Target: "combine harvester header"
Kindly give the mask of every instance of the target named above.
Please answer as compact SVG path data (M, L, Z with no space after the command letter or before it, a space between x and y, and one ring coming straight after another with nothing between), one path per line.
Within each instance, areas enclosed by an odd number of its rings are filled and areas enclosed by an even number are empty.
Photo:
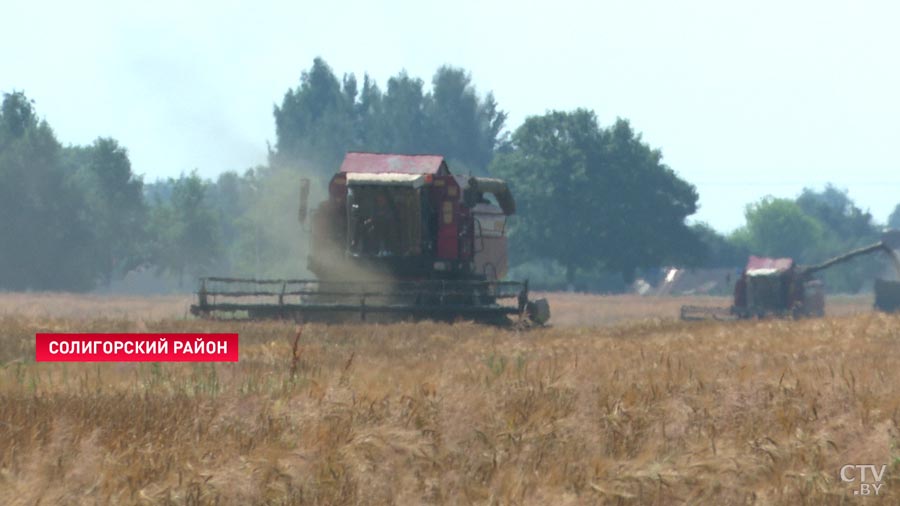
M503 281L507 270L506 221L515 211L515 202L504 180L453 175L442 156L349 152L328 185L328 196L311 215L311 248L307 264L316 280L259 280L216 277L201 279L197 303L191 307L192 314L207 317L223 313L254 318L295 318L309 321L371 320L373 315L451 320L462 318L497 324L508 323L510 316L542 325L550 318L547 300L529 300L528 282ZM306 223L309 180L301 180L299 220Z

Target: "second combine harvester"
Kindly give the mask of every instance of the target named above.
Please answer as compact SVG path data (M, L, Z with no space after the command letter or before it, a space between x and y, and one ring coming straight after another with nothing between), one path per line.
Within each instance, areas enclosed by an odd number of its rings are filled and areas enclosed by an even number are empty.
M745 319L769 316L791 317L824 316L825 311L824 284L813 275L839 264L861 256L877 252L885 252L893 264L896 274L900 277L900 230L884 231L879 242L846 253L813 266L799 266L791 258L768 258L751 256L745 269L735 283L733 304L730 308L697 306L681 306L681 316L683 320L727 319ZM889 312L900 310L900 282L878 278L875 282L875 308Z
M338 321L412 317L443 320L468 319L491 323L506 323L512 315L541 325L549 319L549 307L545 299L529 300L527 282L502 281L507 269L506 218L515 212L515 202L505 182L497 179L453 175L442 156L350 152L328 184L328 196L310 216L312 241L307 268L316 276L315 280L267 280L224 278L202 278L197 303L190 308L193 314L203 316L230 313L254 318L297 318L306 321ZM301 184L300 222L305 222L309 183L306 179Z

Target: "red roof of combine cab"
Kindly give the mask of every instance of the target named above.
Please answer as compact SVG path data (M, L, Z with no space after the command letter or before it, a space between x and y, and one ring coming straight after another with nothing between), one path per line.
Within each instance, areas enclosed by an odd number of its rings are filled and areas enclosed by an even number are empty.
M786 272L792 268L794 261L790 258L773 258L750 256L749 260L746 267L746 272L748 276L761 275L766 275Z
M449 172L443 157L439 155L413 155L348 152L338 172L347 173L390 173L413 174L445 174Z

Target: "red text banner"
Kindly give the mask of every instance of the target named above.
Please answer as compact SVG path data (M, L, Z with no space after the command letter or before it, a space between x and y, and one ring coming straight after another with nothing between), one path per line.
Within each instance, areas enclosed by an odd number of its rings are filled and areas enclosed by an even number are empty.
M238 334L234 333L36 333L36 362L238 362Z

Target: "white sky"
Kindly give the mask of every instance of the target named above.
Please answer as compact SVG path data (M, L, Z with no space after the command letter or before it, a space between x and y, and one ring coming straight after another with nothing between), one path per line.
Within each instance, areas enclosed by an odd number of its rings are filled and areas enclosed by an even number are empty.
M900 166L894 153L900 133L900 70L898 64L900 3L888 1L692 1L498 2L243 2L202 0L193 2L33 1L3 5L4 20L0 38L0 91L24 90L64 143L85 144L100 136L113 136L128 148L135 172L150 180L196 169L207 178L229 169L241 170L266 160L266 143L275 141L272 109L318 55L324 58L337 74L368 72L383 88L388 78L403 69L429 83L439 65L450 64L470 70L479 92L493 91L513 130L529 115L581 107L594 109L605 126L618 116L628 118L651 146L662 149L666 163L699 188L701 209L695 217L725 232L742 225L744 205L768 194L793 198L805 185L818 189L832 181L883 223L900 199Z

